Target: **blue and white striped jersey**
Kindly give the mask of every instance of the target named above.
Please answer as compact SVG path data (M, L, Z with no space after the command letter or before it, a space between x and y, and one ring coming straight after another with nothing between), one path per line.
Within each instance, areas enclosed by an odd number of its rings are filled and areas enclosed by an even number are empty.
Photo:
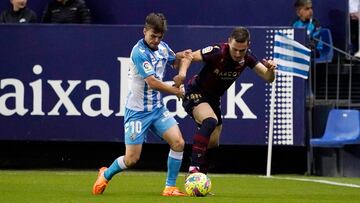
M165 69L167 64L173 64L175 60L175 54L166 43L161 41L158 46L158 50L153 50L148 47L145 43L144 39L140 39L137 43L133 48L130 57L131 60L128 74L129 84L129 89L126 104L126 108L137 111L152 111L154 108L163 106L161 99L161 93L158 91L150 88L147 84L144 79L150 75L154 75L158 79L162 81L165 73Z

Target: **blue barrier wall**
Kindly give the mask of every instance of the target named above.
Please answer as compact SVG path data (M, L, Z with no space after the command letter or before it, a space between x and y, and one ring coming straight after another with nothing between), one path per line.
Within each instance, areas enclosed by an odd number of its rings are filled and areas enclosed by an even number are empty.
M124 102L126 95L129 55L132 47L142 36L142 26L80 25L0 25L0 56L0 115L0 140L58 140L81 141L123 141L123 122ZM224 96L222 102L224 128L221 143L227 144L266 145L269 116L270 87L251 70L245 70L237 82ZM304 81L296 78L278 76L277 101L274 136L276 144L291 145L304 145L305 130L304 121ZM227 39L232 27L171 26L164 39L176 52L188 48L199 49L215 42L221 42ZM251 50L261 59L272 55L272 39L275 31L282 30L293 34L296 40L303 43L305 38L304 30L275 27L250 27L252 37ZM176 97L167 95L164 100L170 111L176 115L186 140L189 143L195 130L194 122L185 113ZM198 72L201 64L191 65L188 76ZM149 142L155 143L162 142L150 135ZM175 71L168 71L166 77L170 81Z
M189 1L183 0L174 0L170 1L162 0L108 0L104 1L94 0L86 0L89 7L91 9L94 23L103 24L143 24L145 16L150 12L161 12L165 13L171 25L235 25L258 26L288 26L296 18L293 6L295 0L277 0L273 1L259 0L229 0L225 1L211 0L204 1L202 0L193 0ZM320 20L322 26L330 28L333 34L334 41L335 45L341 48L345 47L346 26L347 14L347 1L331 0L313 0L314 16ZM28 0L28 6L36 11L40 18L44 8L48 0ZM8 0L0 2L0 11L8 7Z

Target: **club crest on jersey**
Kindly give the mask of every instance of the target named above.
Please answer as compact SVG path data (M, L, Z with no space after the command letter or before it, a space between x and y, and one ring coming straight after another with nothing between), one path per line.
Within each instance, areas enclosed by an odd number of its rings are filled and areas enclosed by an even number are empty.
M146 60L143 64L143 66L145 73L147 73L153 70L153 68L151 64L147 61Z
M167 58L169 54L168 55L168 50L164 48L165 49L162 49L163 54L165 57L166 58Z
M206 47L201 50L202 54L205 54L211 52L213 50L213 46L210 46Z
M242 60L238 62L240 66L243 66L245 64L245 60L243 58Z

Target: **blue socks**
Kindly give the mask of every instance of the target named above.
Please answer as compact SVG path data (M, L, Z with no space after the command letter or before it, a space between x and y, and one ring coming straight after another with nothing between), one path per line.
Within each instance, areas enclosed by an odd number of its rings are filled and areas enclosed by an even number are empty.
M110 181L114 175L122 171L127 168L124 161L124 156L121 156L114 160L114 161L110 166L104 173L104 176L106 180Z
M168 168L166 182L166 186L175 186L176 184L176 180L182 163L183 153L184 152L176 152L171 149L170 150L168 157L167 166Z
M168 168L166 182L166 186L175 186L176 184L176 180L178 176L181 165L182 164L183 152L176 152L170 149L170 151L168 157L167 166ZM124 156L120 156L122 157L117 158L104 173L104 176L106 180L110 181L114 175L126 169L128 169L127 168L124 161Z

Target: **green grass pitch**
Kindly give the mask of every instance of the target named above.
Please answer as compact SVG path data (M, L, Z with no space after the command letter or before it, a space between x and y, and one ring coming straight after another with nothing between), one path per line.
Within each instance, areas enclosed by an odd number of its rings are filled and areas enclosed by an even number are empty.
M209 203L216 202L226 203L239 202L317 202L360 202L360 188L356 188L360 183L360 178L332 178L297 176L274 176L274 178L267 178L255 175L215 174L208 175L212 181L213 187L212 191L216 195L204 197L162 197L160 194L164 186L165 176L165 172L126 172L118 175L113 178L104 194L99 196L93 196L91 193L92 185L95 180L97 175L97 171L44 171L0 170L0 202L5 202L9 203L16 202L74 202L78 203L99 202L139 202L143 203L158 202L169 202L173 203L178 202L184 203L189 202L205 202ZM351 184L356 187L333 185L316 182L310 182L306 181L285 179L286 177L325 180L334 182ZM177 185L183 190L184 178L184 174L180 174Z

